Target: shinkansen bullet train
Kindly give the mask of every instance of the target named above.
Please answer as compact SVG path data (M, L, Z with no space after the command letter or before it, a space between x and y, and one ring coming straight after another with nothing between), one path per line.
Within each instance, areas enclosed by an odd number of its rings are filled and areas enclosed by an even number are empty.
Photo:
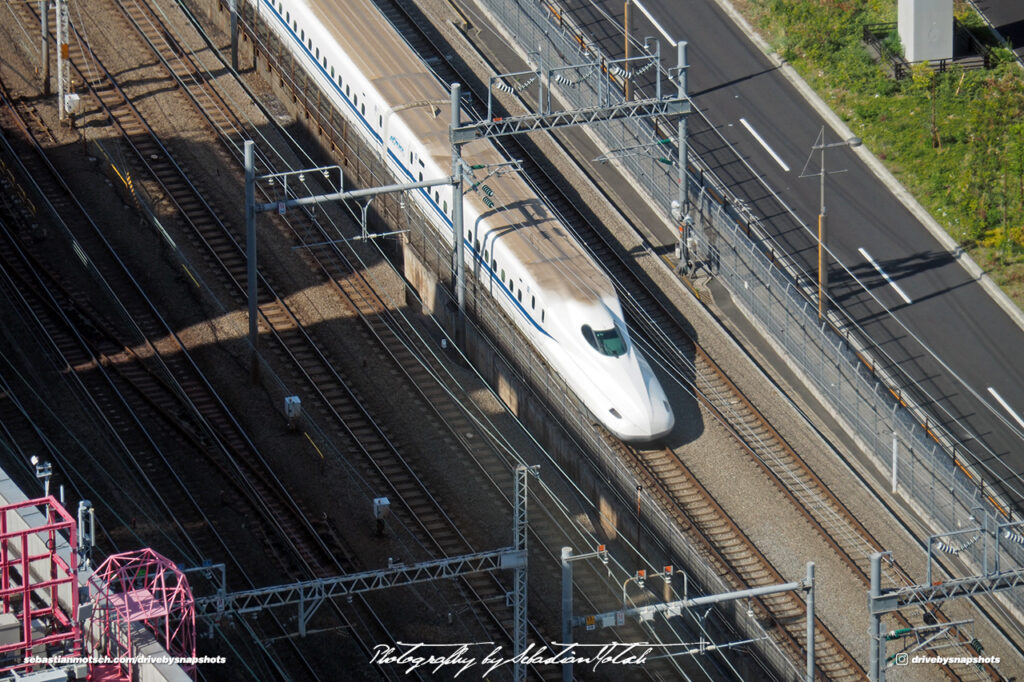
M675 418L662 387L648 364L631 342L618 299L609 278L565 229L541 199L515 173L490 166L467 178L464 211L466 264L543 357L609 431L626 441L649 441L668 434ZM411 182L448 176L451 164L448 126L451 120L449 91L431 72L369 0L255 0L262 15L364 139L382 156L399 179ZM416 190L416 198L440 234L449 241L453 239L451 187ZM466 163L479 167L506 161L489 141L481 140L464 145L462 152Z

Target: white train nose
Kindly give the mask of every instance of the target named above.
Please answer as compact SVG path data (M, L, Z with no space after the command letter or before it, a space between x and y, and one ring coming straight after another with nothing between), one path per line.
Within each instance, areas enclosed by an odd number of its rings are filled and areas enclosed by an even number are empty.
M613 407L609 411L612 418L605 420L605 425L617 437L624 441L642 443L658 439L668 434L674 426L674 414L659 384L654 380L653 391L649 394L645 404L632 406L632 409L618 408Z

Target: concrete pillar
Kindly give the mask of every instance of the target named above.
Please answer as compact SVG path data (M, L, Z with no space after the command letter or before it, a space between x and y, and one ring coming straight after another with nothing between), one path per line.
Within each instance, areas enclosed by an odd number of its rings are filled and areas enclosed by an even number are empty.
M898 29L904 49L904 55L908 62L949 59L953 57L953 0L898 0Z

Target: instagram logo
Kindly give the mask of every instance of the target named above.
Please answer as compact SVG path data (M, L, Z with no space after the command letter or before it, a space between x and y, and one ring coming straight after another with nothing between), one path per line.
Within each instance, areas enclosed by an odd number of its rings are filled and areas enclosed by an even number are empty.
M909 662L907 653L899 653L895 655L895 665L902 666L908 665Z

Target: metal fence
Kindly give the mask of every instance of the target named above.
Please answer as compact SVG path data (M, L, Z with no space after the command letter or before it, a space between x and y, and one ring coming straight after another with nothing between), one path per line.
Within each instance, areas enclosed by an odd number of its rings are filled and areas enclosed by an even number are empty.
M862 40L876 52L880 58L888 62L894 79L900 80L910 76L913 66L922 64L939 73L944 73L955 66L965 70L989 69L996 63L996 59L990 47L980 42L974 34L954 18L954 55L949 58L914 62L908 62L901 52L895 51L887 42L887 37L897 33L897 22L867 24L863 27Z
M898 453L899 486L906 499L941 532L955 530L962 524L972 525L979 508L990 514L1000 515L979 476L968 474L969 464L959 457L956 442L942 433L943 447L922 424L928 421L897 389L892 390L857 357L870 355L870 343L860 342L854 334L842 336L818 320L817 308L797 286L798 278L788 270L768 241L750 236L758 221L736 203L716 201L707 192L712 189L719 197L729 196L728 191L698 159L690 158L687 190L696 210L699 229L693 231L700 251L714 264L716 277L725 285L740 306L768 332L847 425L882 471L890 469L894 442ZM526 53L540 54L545 70L602 58L551 5L530 0L491 0L486 9ZM614 160L654 201L667 208L677 193L677 171L648 156L631 154ZM653 146L659 140L649 122L636 118L594 126L607 150ZM582 80L570 88L553 84L554 91L569 107L593 107L609 94ZM1009 565L1024 566L1024 549L1010 538L1000 537L1001 551ZM956 548L960 557L983 567L980 547ZM1018 608L1024 608L1024 593L1005 593Z

